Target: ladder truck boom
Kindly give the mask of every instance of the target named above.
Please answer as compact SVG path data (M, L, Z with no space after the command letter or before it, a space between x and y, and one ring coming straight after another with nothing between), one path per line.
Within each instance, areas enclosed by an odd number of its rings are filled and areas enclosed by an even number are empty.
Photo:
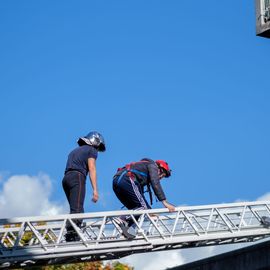
M131 254L185 248L257 241L270 236L270 228L261 222L270 218L270 201L266 202L247 202L199 206L191 206L177 207L175 212L170 212L166 209L157 209L134 211L118 211L78 214L68 215L28 217L4 219L0 219L0 269L29 266L71 263L104 260L117 259ZM128 216L135 223L136 237L131 240L126 239L116 221L122 216ZM70 242L65 242L66 225L68 221L72 225L78 236L78 241ZM79 228L76 224L77 219L83 220L83 226Z

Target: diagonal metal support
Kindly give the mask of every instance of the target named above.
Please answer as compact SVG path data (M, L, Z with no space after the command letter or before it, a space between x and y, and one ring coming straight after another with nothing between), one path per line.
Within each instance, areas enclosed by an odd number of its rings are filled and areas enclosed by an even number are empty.
M270 236L270 228L261 223L263 216L270 218L270 202L244 202L240 203L184 207L177 207L175 212L170 212L166 209L157 209L134 211L118 211L69 215L29 217L5 219L0 219L0 268L16 268L31 264L36 265L65 264L70 261L77 262L116 259L130 254L173 249L256 241ZM137 236L132 240L127 240L122 234L121 230L114 220L123 216L127 216L133 221ZM71 242L65 242L66 222L69 222L79 237L77 241ZM82 226L78 227L76 220L81 221Z

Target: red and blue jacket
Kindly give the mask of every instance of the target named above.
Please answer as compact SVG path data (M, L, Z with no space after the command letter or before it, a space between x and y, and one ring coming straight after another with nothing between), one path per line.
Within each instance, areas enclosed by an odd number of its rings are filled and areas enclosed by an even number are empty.
M141 161L135 162L130 163L121 168L120 167L114 177L115 178L113 179L118 178L120 183L121 178L125 176L128 176L133 180L138 182L142 188L143 189L146 185L148 188L149 193L150 191L150 198L152 201L151 197L151 193L150 186L154 192L155 195L159 201L167 200L164 192L160 183L158 166L157 165L153 160L147 158L143 158Z

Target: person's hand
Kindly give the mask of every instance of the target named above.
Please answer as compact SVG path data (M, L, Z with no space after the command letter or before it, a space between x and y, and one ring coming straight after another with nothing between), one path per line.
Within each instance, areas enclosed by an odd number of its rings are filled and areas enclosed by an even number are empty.
M96 191L95 191L94 190L92 200L95 204L98 200L99 198L98 192Z
M175 210L175 206L174 206L170 204L167 206L167 207L169 211L170 212L174 212Z
M168 212L174 212L175 210L175 206L171 204L166 201L163 201L163 205L170 211Z

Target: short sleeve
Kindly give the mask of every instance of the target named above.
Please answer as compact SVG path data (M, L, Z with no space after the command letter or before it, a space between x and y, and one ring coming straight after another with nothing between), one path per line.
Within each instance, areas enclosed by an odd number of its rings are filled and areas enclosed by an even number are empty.
M98 152L96 148L92 147L90 147L88 153L88 158L94 158L96 160L98 157Z

